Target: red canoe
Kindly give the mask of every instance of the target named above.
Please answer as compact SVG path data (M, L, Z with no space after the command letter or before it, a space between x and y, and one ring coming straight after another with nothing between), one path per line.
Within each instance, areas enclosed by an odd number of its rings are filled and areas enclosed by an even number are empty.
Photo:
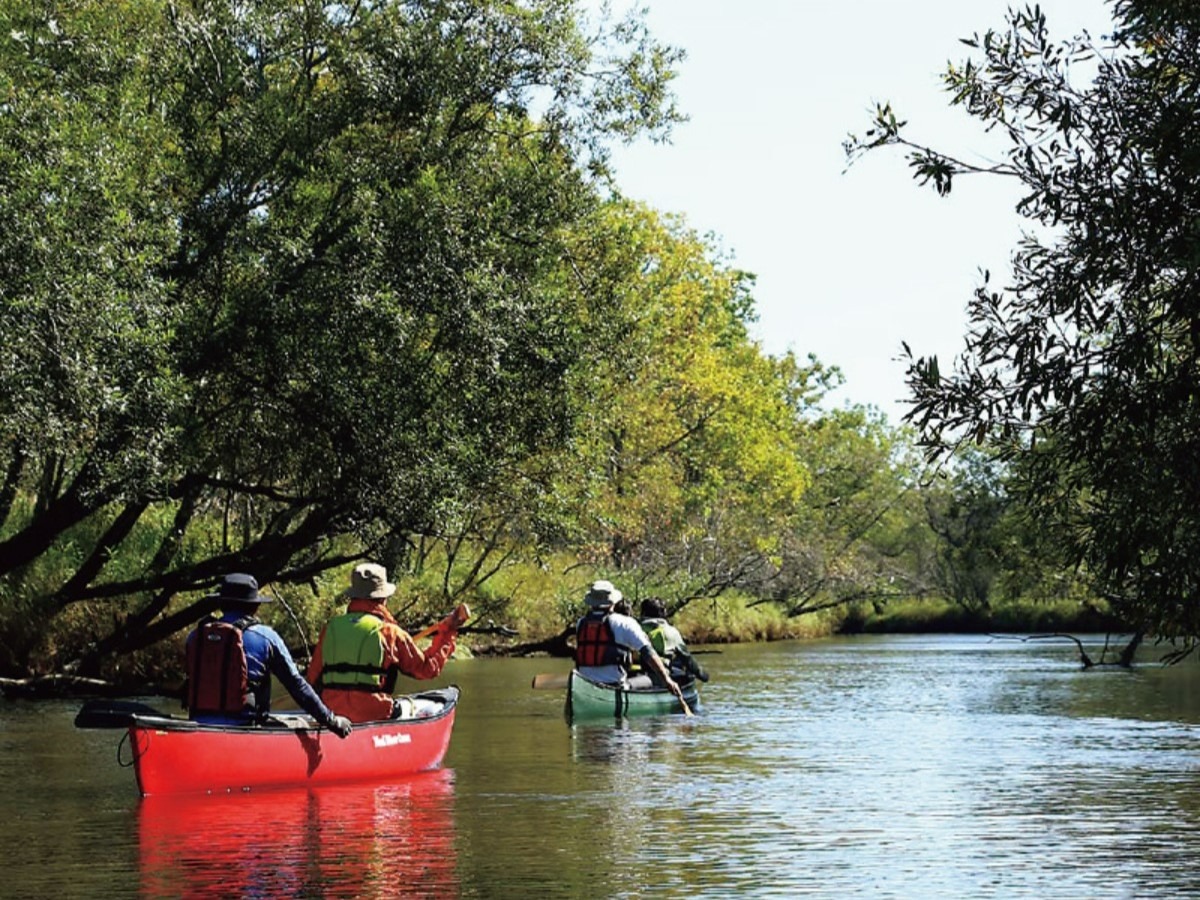
M273 788L315 786L366 780L378 782L434 769L441 764L451 736L459 690L454 686L412 695L414 717L356 724L350 737L342 740L303 714L274 714L266 726L207 725L163 714L144 704L121 701L88 701L74 720L78 728L126 728L139 789L143 795L235 792Z

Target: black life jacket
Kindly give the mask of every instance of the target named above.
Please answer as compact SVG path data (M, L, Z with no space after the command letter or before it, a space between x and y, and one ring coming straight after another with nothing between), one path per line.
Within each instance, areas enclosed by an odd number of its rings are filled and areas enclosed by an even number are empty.
M575 665L580 667L589 666L619 665L627 669L632 661L632 653L617 642L609 621L611 611L603 609L590 612L577 623L576 636Z
M187 646L187 704L190 714L241 714L256 707L254 686L250 683L243 639L243 630L259 622L254 616L247 616L232 622L225 622L213 617L208 617L200 622L192 639Z

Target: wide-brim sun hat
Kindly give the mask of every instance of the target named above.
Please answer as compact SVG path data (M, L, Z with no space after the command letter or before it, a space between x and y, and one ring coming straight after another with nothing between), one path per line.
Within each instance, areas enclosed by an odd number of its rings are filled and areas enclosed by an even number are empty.
M364 563L355 567L351 574L351 585L348 593L351 597L360 598L382 599L392 596L396 590L396 585L388 582L386 569L381 565L370 563Z
M254 576L244 573L234 573L224 576L218 586L216 591L207 597L221 601L233 601L247 603L264 603L271 602L270 598L258 592L258 583Z
M619 601L623 595L612 583L606 580L597 580L591 585L585 597L585 602L592 607L602 607L611 605Z

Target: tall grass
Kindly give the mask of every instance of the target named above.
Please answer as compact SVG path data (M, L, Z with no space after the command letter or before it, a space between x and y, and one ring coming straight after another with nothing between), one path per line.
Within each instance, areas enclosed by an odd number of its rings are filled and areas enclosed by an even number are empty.
M1073 599L1042 601L1022 599L998 603L986 608L969 608L941 599L914 599L890 603L878 612L869 606L848 609L838 630L845 632L883 633L967 633L1012 632L1019 633L1128 631L1129 627L1115 618L1103 603L1082 603Z

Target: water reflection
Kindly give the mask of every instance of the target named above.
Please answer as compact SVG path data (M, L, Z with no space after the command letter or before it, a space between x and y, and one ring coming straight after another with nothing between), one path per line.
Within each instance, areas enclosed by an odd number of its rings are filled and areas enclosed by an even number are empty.
M636 768L647 761L656 737L663 729L660 721L649 719L638 720L637 727L632 727L629 720L610 720L600 722L570 726L572 758L579 762L605 763Z
M11 706L0 711L0 835L7 850L0 896L86 900L193 896L292 897L636 898L675 900L809 896L1030 900L1155 900L1197 895L1194 860L1200 855L1200 660L1173 670L1145 664L1133 671L1081 670L1073 648L965 638L917 636L729 647L713 657L704 714L566 726L559 696L528 689L545 660L472 660L455 669L466 701L442 772L407 783L271 795L258 794L183 801L136 797L130 772L115 765L115 734L71 727L78 704Z
M138 812L142 896L146 898L299 898L381 898L403 896L453 896L459 893L456 873L453 771L446 768L387 785L351 785L323 788L194 797L149 796L142 800Z

